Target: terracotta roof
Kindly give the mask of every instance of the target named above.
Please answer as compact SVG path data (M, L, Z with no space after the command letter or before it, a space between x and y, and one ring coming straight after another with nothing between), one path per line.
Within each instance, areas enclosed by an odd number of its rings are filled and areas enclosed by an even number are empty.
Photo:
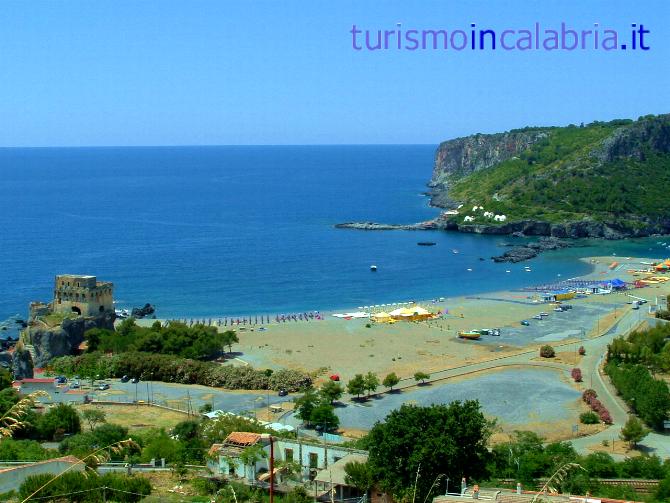
M250 446L255 444L261 440L261 435L257 433L239 432L231 432L225 440L225 444L230 445Z
M217 456L220 450L223 446L223 444L215 443L214 445L213 443L208 452L209 456Z
M17 381L23 384L24 383L39 383L52 384L56 381L55 380L54 378L24 378Z

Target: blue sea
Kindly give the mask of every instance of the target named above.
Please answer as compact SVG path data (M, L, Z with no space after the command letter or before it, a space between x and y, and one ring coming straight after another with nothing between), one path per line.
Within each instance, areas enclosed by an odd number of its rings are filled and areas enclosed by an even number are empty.
M197 317L238 316L346 309L372 304L442 297L520 287L588 272L588 266L575 260L578 256L615 253L624 254L666 254L651 240L593 243L589 246L547 253L530 263L533 273L523 273L524 264L497 264L487 259L504 251L498 245L509 238L442 232L369 232L335 229L337 222L367 220L407 224L431 218L438 213L423 194L431 175L435 146L265 146L0 149L0 320L17 313L25 317L29 300L51 300L54 275L61 273L90 274L115 283L115 297L120 308L154 303L158 317ZM436 241L433 247L416 246L418 241ZM379 266L376 273L369 271L372 264Z

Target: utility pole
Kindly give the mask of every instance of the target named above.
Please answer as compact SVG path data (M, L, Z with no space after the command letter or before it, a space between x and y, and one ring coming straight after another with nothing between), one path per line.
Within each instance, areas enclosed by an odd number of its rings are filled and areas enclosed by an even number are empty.
M269 499L269 503L274 503L274 448L273 444L274 440L271 434L270 437L270 459L269 463L270 479Z

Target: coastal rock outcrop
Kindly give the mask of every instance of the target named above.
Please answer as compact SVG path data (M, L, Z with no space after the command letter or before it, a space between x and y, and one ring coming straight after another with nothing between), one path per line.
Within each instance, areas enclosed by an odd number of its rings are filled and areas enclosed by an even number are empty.
M142 307L136 307L132 309L131 316L137 319L146 317L151 315L155 313L155 308L151 304L147 303Z
M377 231L382 230L430 230L438 228L438 223L435 221L429 221L413 224L387 224L372 222L349 222L337 224L335 226L336 228Z
M32 378L34 377L34 366L30 352L25 348L17 346L17 347L13 355L11 368L15 379Z
M21 338L25 345L34 347L34 359L33 363L35 367L41 367L47 364L49 360L55 357L72 354L84 340L84 333L88 330L94 328L102 328L112 330L115 317L114 312L106 311L94 317L79 317L72 319L64 319L59 327L49 327L42 322L36 321L31 322Z
M11 370L12 366L13 358L13 354L7 351L2 351L4 352L0 352L0 367L10 370Z
M555 238L542 237L538 241L521 245L516 245L506 244L503 246L512 246L512 248L501 255L492 257L493 262L509 262L514 263L532 259L544 251L553 250L570 247L571 243Z

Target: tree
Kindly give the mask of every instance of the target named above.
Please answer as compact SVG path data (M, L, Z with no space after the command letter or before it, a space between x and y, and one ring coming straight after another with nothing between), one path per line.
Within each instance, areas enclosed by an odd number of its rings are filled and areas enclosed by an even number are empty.
M366 375L364 379L365 390L368 392L368 397L373 392L375 392L380 383L378 378L375 374L370 371Z
M613 458L608 454L604 452L595 452L586 456L581 463L583 468L586 470L591 477L606 478L616 478L618 474L617 471L617 465Z
M365 377L361 374L357 374L347 383L347 390L349 394L358 396L356 397L360 399L360 395L366 391L366 384Z
M430 378L430 374L421 371L417 371L414 375L414 378L416 382L421 382L421 384L425 384L426 383L424 382Z
M332 405L323 403L315 407L311 414L310 420L312 424L322 426L324 432L335 429L339 426L339 419L334 412L334 408Z
M393 391L393 387L398 384L400 380L397 375L393 372L391 373L390 373L383 379L382 384L390 390Z
M169 463L181 461L181 455L179 442L169 436L165 430L152 430L146 437L148 440L141 453L141 459L146 462L152 459L157 459L159 460L163 458Z
M303 395L295 400L295 410L297 410L296 417L309 424L311 421L312 413L319 403L318 397L314 390L306 390Z
M553 358L555 355L555 351L553 347L549 345L543 345L540 349L540 356L544 358Z
M221 336L222 345L228 347L230 354L232 351L232 343L239 343L239 339L235 331L229 330L222 333Z
M631 416L621 430L620 437L623 440L629 443L631 448L635 448L637 443L643 440L648 434L649 430L645 428L641 421L634 416Z
M328 380L327 382L323 384L320 390L320 393L323 399L328 403L332 404L332 402L339 399L343 395L344 390L340 384L332 380Z
M75 434L81 432L81 424L79 415L74 407L61 403L51 409L42 415L38 417L36 427L39 438L53 440L56 434Z
M345 475L345 482L367 495L376 482L376 477L371 467L368 463L354 462L345 463L344 469Z
M240 454L239 458L242 463L246 466L250 466L252 469L252 477L255 481L256 475L256 465L258 461L267 457L267 454L263 448L261 444L256 444L248 447L243 450Z
M434 405L423 407L405 404L390 413L383 422L376 423L369 434L369 462L383 489L398 497L408 488L417 487L415 501L422 501L428 497L432 485L439 474L448 473L451 479L458 480L464 476L476 479L486 477L486 465L489 455L486 446L493 424L484 417L478 401L455 401L448 405Z
M3 390L12 386L12 378L11 374L7 369L3 368L0 367L0 390Z
M87 409L82 412L82 417L89 425L91 431L93 431L97 424L106 422L105 412L101 410L97 409Z

